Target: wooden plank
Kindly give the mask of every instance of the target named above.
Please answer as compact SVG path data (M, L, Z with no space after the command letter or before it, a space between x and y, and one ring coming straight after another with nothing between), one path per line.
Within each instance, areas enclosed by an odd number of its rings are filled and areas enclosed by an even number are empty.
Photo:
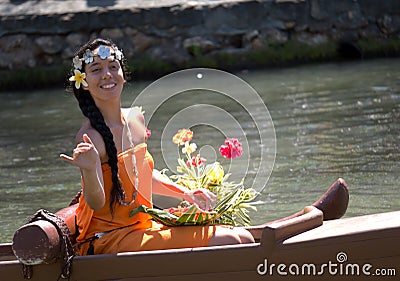
M367 237L367 235L372 238L372 237L377 236L381 237L386 233L390 233L394 230L394 235L400 232L400 211L376 214L375 214L329 221L324 222L322 226L313 229L302 233L284 241L286 245L310 241L314 243L319 240L336 237L334 238L354 236L358 234Z

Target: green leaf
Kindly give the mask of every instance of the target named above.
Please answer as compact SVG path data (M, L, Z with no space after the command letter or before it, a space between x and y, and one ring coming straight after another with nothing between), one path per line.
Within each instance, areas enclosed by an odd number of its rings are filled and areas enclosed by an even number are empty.
M206 212L202 210L199 209L196 205L192 205L187 211L180 216L177 222L178 223L184 225L199 225L206 224L210 222L212 217L216 215L216 213L214 212ZM197 220L196 218L197 215Z
M137 208L132 210L129 215L130 217L139 212L143 212L148 214L156 221L168 226L177 226L177 220L180 218L166 211L150 208L147 207L143 205Z

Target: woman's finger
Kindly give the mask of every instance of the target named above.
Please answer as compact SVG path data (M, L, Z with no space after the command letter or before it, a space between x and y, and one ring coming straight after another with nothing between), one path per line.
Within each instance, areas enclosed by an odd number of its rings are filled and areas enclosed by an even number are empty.
M210 191L206 189L199 189L194 193L198 203L199 201L199 204L201 199L205 204L202 204L202 207L206 210L210 210L214 208L216 203L216 195Z
M70 163L73 163L74 160L75 159L65 154L60 154L60 158Z
M197 202L195 202L201 210L203 210L207 211L207 207L208 206L204 205L203 201L197 200L195 201ZM207 202L206 200L205 202Z
M77 147L78 148L82 147L86 147L90 148L94 146L93 145L89 143L82 142L78 144Z
M87 134L83 134L83 139L85 143L89 143L89 144L93 145L93 144L90 138Z
M76 148L75 147L74 152L78 152L80 153L90 151L92 148L92 146L80 146Z
M210 205L209 208L209 209L213 209L215 207L217 199L216 195L213 193L211 193L210 196L209 201L208 201Z

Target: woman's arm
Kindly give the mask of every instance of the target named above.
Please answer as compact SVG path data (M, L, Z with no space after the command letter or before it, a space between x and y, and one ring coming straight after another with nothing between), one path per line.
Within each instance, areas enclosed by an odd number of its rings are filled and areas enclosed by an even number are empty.
M208 210L212 209L215 205L216 201L216 195L210 191L206 189L202 189L190 190L183 186L177 184L172 181L168 178L162 175L158 170L154 169L152 175L152 192L156 194L172 197L179 198L198 205L201 209ZM145 122L143 113L141 112L141 108L132 108L128 110L124 109L122 110L126 116L128 112L130 116L129 121L134 143L145 142L147 139ZM134 138L139 136L139 138L143 137L143 139L139 139L139 141ZM133 112L128 111L133 109Z
M84 184L84 197L89 207L95 210L99 209L103 207L105 203L105 199L104 186L101 167L101 163L98 151L92 141L87 134L83 134L83 141L77 144L77 145L73 152L73 157L61 153L60 157L66 161L80 168L83 182Z
M152 187L153 193L161 195L173 197L180 198L189 202L197 204L200 208L206 210L210 210L215 206L216 198L215 194L208 190L203 188L194 190L190 190L183 186L177 184L173 182L168 178L162 175L159 171L154 169L152 176Z

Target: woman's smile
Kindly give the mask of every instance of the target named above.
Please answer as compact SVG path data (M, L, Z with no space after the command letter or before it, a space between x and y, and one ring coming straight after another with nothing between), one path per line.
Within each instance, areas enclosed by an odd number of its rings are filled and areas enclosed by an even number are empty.
M101 84L100 88L105 89L110 89L114 88L117 84L115 83L110 83L102 85Z

